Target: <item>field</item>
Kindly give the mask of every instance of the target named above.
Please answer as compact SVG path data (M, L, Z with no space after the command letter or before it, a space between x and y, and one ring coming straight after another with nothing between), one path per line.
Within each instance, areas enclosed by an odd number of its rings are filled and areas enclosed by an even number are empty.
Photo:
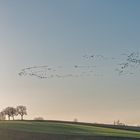
M104 125L80 123L65 122L55 121L0 121L0 139L3 140L135 140L140 139L140 129L137 127L130 127L122 126L122 127L110 125Z

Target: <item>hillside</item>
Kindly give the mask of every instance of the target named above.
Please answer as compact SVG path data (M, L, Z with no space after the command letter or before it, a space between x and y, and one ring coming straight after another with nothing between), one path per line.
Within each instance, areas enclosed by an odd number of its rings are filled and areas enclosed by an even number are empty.
M116 128L108 128L104 126L99 126L92 124L92 126L86 124L65 122L45 121L1 121L0 124L0 138L3 140L47 140L93 140L91 139L98 140L129 140L140 139L140 132L132 130L127 130Z

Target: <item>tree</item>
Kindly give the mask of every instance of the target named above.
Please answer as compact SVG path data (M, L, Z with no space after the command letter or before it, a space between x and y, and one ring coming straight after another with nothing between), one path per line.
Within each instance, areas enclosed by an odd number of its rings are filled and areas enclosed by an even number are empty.
M78 119L76 118L74 118L74 122L77 123L78 121Z
M11 116L13 119L14 121L14 116L17 116L18 114L16 108L11 107L10 109L11 115Z
M23 120L23 116L26 115L27 115L27 111L26 106L25 106L19 105L21 106L17 106L16 111L17 109L17 113L21 116L21 120Z
M1 112L0 113L0 120L5 120L6 119L5 114L3 111Z
M8 120L10 120L11 115L10 111L10 107L6 107L8 108L5 108L3 112L6 113L4 114L8 116Z
M8 107L6 108L5 108L3 112L4 112L4 113L6 116L7 114L9 121L11 116L12 117L14 121L14 116L18 115L17 112L18 111L14 108L12 107Z

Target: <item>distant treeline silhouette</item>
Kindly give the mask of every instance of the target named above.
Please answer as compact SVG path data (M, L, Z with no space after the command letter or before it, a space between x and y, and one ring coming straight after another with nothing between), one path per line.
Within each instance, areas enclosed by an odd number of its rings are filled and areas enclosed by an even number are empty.
M22 121L25 114L26 116L27 114L27 110L26 106L21 105L19 106L15 107L17 108L11 107L7 107L4 109L2 109L4 110L0 112L0 120L6 120L6 116L8 119L9 120L11 120L11 117L14 121L15 117L16 116L20 115Z

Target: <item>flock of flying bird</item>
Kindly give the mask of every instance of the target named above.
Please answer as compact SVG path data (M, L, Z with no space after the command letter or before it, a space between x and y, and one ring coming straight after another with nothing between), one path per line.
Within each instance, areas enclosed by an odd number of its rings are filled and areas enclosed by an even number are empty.
M42 66L37 66L29 67L22 69L20 73L18 74L21 76L32 76L37 77L41 79L48 78L46 79L53 78L61 78L74 77L91 76L103 76L103 74L95 73L97 72L95 62L97 61L99 62L105 60L115 60L118 58L112 57L106 57L102 55L97 55L93 54L95 55L87 55L81 56L85 59L84 60L90 61L90 65L89 63L84 65L73 65L72 68L71 66L67 72L66 73L65 67L59 66L54 67L50 67L46 65ZM119 75L130 74L134 74L132 70L132 69L137 68L140 66L140 60L139 53L137 52L133 52L129 54L122 54L122 56L125 56L124 62L122 63L118 63L116 66L118 67L114 69L118 74ZM122 59L121 60L122 62Z
M119 64L120 66L120 68L119 69L115 69L119 72L119 75L128 74L133 74L135 73L131 70L137 68L140 66L140 57L138 52L134 52L130 53L128 56L128 54L124 54L122 55L126 56L125 62Z

